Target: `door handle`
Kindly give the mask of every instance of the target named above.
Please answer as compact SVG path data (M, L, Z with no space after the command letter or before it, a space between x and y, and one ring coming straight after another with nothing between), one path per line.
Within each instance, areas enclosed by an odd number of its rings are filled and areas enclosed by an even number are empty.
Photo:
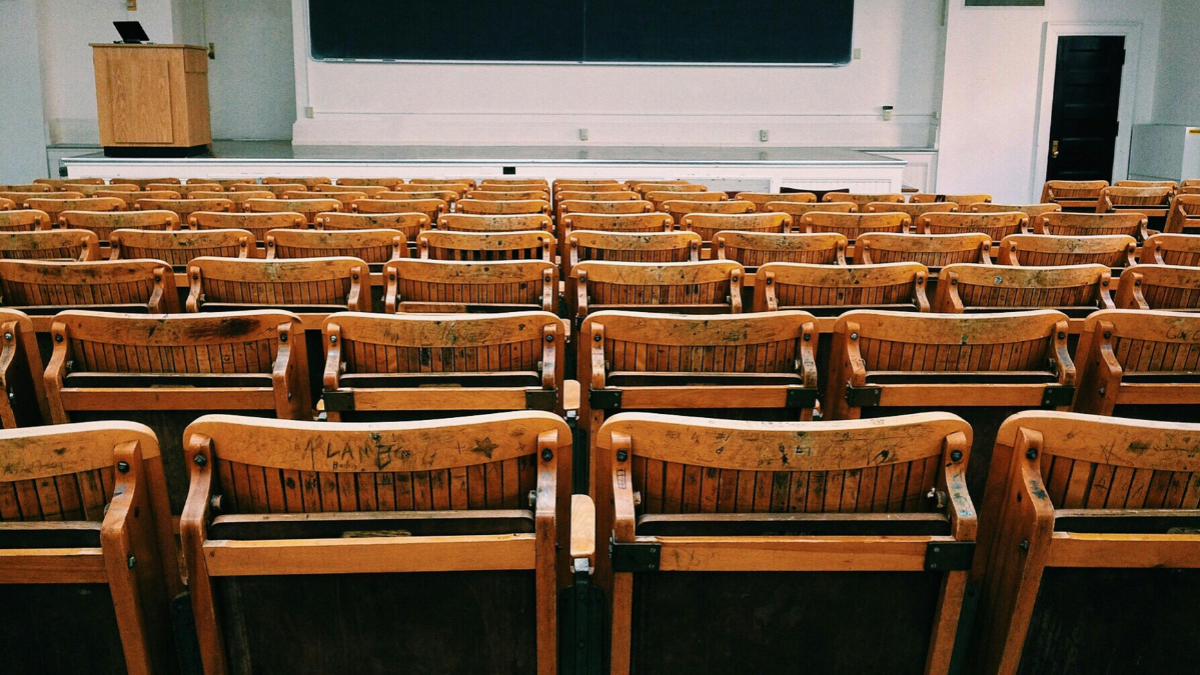
M1057 159L1059 156L1059 141L1055 140L1057 141L1052 141L1051 156L1052 158Z

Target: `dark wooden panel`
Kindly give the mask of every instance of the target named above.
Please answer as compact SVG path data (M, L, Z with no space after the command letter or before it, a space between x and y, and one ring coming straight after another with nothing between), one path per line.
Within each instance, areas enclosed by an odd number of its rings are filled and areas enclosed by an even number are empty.
M10 675L83 674L92 675L124 675L126 669L110 593L106 584L31 584L27 585L0 585L0 608L4 608L4 625L0 632L0 672Z

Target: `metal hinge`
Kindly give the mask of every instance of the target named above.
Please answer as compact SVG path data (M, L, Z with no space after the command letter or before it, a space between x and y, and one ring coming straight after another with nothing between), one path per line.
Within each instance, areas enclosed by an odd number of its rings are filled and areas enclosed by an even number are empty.
M531 389L526 391L525 402L526 409L531 410L537 410L553 412L557 406L557 389Z
M857 387L848 384L847 387L845 397L847 404L852 407L874 407L880 404L882 393L882 387L877 386Z
M327 391L322 394L325 410L330 411L351 411L355 410L354 394L352 391Z
M589 401L590 407L594 410L620 411L622 400L622 390L618 389L595 389L593 388L589 390Z
M928 571L944 572L951 571L965 571L971 569L976 542L930 542L927 546L924 564L924 568Z
M816 390L802 387L789 387L786 392L786 407L790 408L807 409L814 408L818 399Z
M1075 387L1064 385L1047 385L1043 393L1042 407L1063 407L1072 405L1075 394Z
M617 572L633 573L638 572L653 572L659 570L661 551L661 544L645 542L632 543L628 542L619 543L610 538L609 552L613 570Z

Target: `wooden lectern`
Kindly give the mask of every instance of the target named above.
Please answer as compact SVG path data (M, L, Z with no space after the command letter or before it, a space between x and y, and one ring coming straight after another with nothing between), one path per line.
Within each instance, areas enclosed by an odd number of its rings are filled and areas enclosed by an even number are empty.
M93 49L101 145L106 155L130 157L145 156L192 156L210 150L211 142L207 78L207 53L204 47L185 45L125 44L92 44Z

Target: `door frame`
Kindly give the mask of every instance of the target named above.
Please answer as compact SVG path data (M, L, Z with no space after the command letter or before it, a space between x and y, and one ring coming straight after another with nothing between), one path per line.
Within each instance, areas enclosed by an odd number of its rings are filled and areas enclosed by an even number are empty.
M1118 115L1119 131L1115 143L1112 182L1126 179L1128 174L1131 138L1137 105L1137 92L1142 22L1046 22L1044 26L1041 59L1041 77L1038 95L1038 114L1035 129L1036 143L1030 192L1035 198L1040 195L1047 176L1048 157L1050 150L1050 134L1059 38L1067 36L1121 36L1125 38L1126 59L1122 70Z

